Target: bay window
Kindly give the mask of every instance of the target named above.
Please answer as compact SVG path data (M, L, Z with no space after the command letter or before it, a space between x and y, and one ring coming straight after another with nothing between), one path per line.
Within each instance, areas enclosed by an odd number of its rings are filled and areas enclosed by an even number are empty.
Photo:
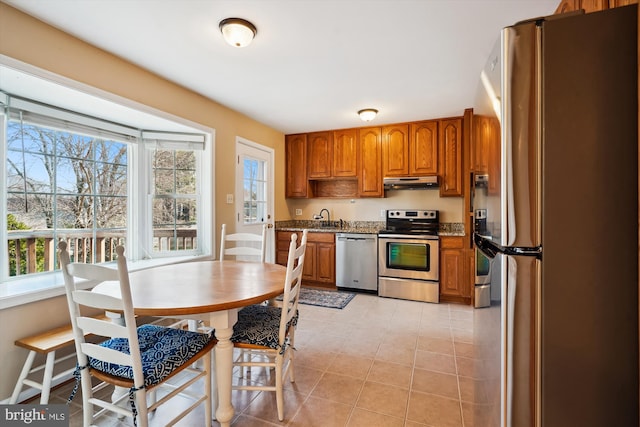
M0 284L16 292L29 279L37 276L48 277L57 271L56 243L63 240L68 243L73 261L92 263L110 262L116 245L125 244L128 258L133 261L181 256L210 255L210 233L207 224L212 222L209 197L201 198L202 193L211 194L211 135L197 130L191 132L139 129L133 126L58 108L15 96L0 93L0 139L2 143L0 151L0 192L4 209L0 219Z

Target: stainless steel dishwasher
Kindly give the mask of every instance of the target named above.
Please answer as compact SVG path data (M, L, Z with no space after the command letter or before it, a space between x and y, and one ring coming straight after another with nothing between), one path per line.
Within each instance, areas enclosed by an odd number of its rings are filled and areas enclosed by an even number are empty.
M349 289L377 293L378 286L377 267L377 234L353 233L336 233L336 287L344 289Z

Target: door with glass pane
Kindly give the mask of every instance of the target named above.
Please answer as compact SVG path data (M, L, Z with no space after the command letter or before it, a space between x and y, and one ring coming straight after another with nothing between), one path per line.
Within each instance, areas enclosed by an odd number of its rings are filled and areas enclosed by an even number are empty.
M236 231L260 234L264 223L268 225L267 242L267 252L266 259L269 263L274 261L273 204L274 178L273 167L273 150L271 149L241 138L237 138L236 147L237 160L236 169Z

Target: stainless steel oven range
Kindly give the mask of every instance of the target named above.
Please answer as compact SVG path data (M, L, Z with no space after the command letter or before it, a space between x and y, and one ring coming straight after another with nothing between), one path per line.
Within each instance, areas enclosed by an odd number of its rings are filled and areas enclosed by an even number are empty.
M386 229L379 232L378 237L378 290L379 296L437 303L439 302L439 212L435 210L388 210L386 214Z

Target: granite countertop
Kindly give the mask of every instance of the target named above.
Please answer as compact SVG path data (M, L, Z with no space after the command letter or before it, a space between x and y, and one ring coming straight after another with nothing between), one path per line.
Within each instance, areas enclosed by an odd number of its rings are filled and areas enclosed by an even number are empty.
M343 221L342 226L339 221L333 221L325 226L321 226L321 221L317 220L290 220L288 221L276 221L275 226L276 231L301 231L306 228L311 232L338 233L347 233L376 234L385 228L385 221ZM464 223L440 223L440 227L439 236L464 236Z
M289 221L276 221L275 227L277 231L301 231L306 228L311 232L342 233L377 234L380 229L385 229L385 221L343 221L342 226L339 221L331 221L331 224L321 226L322 221L316 220L291 220Z

